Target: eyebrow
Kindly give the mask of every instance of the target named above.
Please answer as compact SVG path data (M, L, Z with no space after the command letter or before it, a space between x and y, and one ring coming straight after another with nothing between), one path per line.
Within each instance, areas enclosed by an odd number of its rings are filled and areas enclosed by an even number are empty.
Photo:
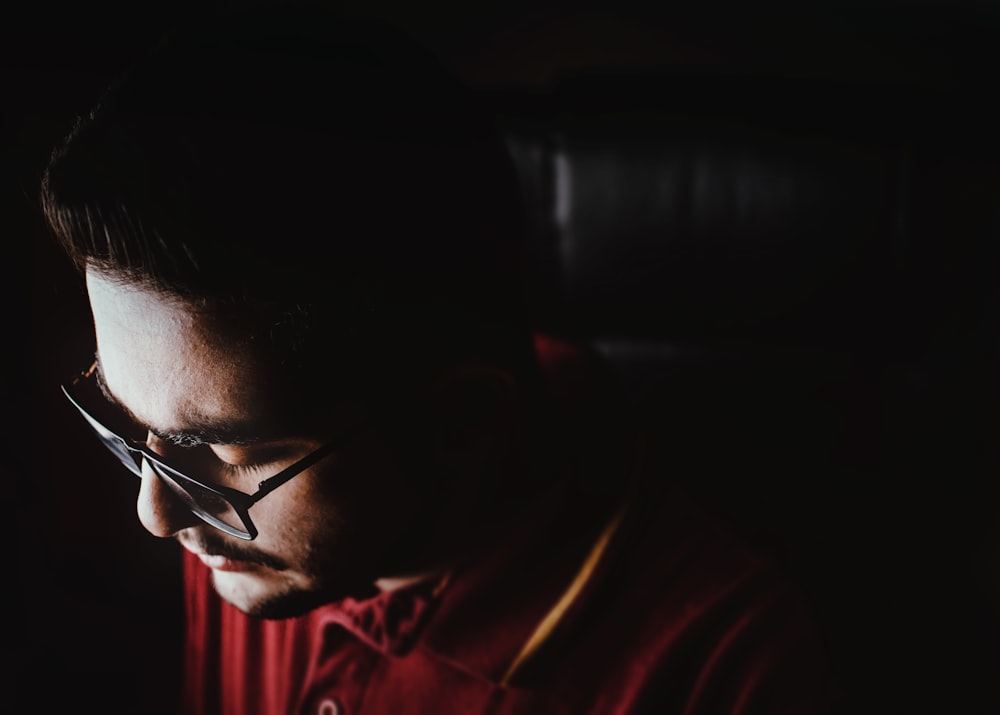
M147 424L140 419L120 400L113 393L105 380L99 357L95 354L95 379L100 390L106 399L127 415L137 425L162 439L178 446L189 447L212 445L243 446L263 443L276 439L278 435L266 433L261 424L244 420L216 420L197 422L181 429L163 430Z

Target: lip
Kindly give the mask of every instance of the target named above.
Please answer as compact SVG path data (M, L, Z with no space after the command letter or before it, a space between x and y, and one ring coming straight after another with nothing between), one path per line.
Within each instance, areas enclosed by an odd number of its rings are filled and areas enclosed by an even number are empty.
M254 569L255 565L249 562L243 561L232 560L224 556L218 555L207 554L195 552L195 554L206 566L215 571L236 572L248 571Z

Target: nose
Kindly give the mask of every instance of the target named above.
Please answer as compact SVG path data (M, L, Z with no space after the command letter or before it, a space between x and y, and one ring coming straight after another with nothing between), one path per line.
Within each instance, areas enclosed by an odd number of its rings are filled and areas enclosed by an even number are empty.
M186 528L202 523L152 469L148 461L144 460L142 464L142 476L137 503L137 513L140 521L151 534L158 537L169 537ZM153 451L157 451L157 438L151 435L147 443Z

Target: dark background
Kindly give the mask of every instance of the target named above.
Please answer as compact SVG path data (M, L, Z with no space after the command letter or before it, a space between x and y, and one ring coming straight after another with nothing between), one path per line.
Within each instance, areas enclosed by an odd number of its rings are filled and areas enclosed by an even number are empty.
M93 703L103 712L167 713L177 674L181 622L176 579L177 549L144 533L134 514L134 482L103 453L63 403L57 383L84 365L91 353L89 317L80 284L42 229L35 203L38 178L51 146L68 130L76 113L86 110L107 81L171 23L192 23L222 3L73 3L42 0L7 11L0 50L2 98L0 238L4 244L2 361L4 537L8 555L4 593L6 688L40 713ZM798 575L816 607L852 705L850 712L999 712L994 686L1000 660L996 561L996 299L994 222L980 243L966 244L945 222L923 247L922 269L913 274L911 319L924 330L924 341L894 345L900 370L872 372L850 384L858 416L847 457L758 502L747 500L755 475L769 467L749 460L727 496L704 489L708 503L735 514L751 536L772 550ZM934 142L971 142L975 179L939 181L921 200L959 206L972 194L978 221L993 222L988 208L996 203L988 98L995 93L1000 11L991 3L881 2L770 3L661 3L655 11L637 3L510 2L485 4L377 2L340 3L349 13L387 17L415 35L466 81L517 103L567 72L658 68L861 84L887 83L938 98L941 88L963 100L954 106L931 100L917 107L936 115Z

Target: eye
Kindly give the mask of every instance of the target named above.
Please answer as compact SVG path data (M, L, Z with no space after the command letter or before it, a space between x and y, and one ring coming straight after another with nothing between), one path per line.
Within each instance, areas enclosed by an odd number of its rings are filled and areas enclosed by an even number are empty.
M289 441L247 445L231 445L213 444L208 446L214 465L224 475L233 478L275 474L300 456L303 448L300 443Z
M266 468L266 463L262 462L238 464L232 464L223 460L219 459L217 461L226 475L235 477L258 474Z
M287 457L287 449L279 445L262 446L258 445L250 446L210 445L209 448L213 461L224 475L234 477L253 475L268 471L279 471L280 465Z

